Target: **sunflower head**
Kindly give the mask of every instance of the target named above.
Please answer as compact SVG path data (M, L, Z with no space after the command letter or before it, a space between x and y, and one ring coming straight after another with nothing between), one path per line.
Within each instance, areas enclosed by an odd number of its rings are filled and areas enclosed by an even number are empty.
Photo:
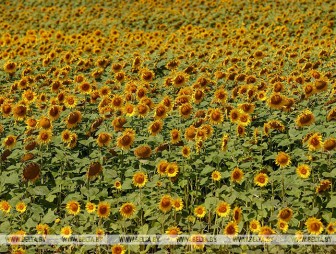
M126 203L125 203L120 207L119 211L123 218L128 218L132 217L135 213L136 211L136 207L133 203L129 202Z
M310 219L309 217L305 223L308 233L316 235L318 235L322 233L324 229L324 227L320 219L314 218L316 217L311 217Z
M276 155L275 163L282 168L286 167L291 164L291 160L289 155L287 153L283 152L279 152L277 156Z

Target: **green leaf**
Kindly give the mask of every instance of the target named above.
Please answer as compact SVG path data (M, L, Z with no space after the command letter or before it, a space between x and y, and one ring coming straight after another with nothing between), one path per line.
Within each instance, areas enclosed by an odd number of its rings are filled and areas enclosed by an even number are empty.
M28 189L28 192L33 195L41 196L46 195L49 193L49 189L45 186L34 186L36 187L32 187Z
M214 168L208 165L207 166L206 165L202 171L201 171L200 175L205 175L215 170L214 169Z
M336 206L336 196L331 196L331 198L326 207L327 208L335 208Z

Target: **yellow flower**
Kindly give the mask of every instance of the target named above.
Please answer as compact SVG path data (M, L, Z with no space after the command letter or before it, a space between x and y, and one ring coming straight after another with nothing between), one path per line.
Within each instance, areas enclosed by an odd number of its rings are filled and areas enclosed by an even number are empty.
M233 221L232 221L228 223L224 229L224 234L230 236L234 236L238 235L238 231L239 231L237 223Z
M278 228L284 233L286 233L288 229L288 223L286 221L280 220L279 220L277 224Z
M286 167L291 164L291 160L289 155L287 153L283 152L279 152L277 156L276 155L275 163L282 168L285 167Z
M220 202L217 206L216 211L217 215L221 217L227 217L229 214L231 209L229 204L226 202Z
M125 254L126 250L126 249L123 245L117 244L113 245L111 248L112 254Z
M239 185L242 181L244 177L244 174L242 170L236 167L236 169L235 167L231 174L231 181L236 182L234 183L239 183Z
M258 233L260 230L261 226L259 221L254 219L255 220L250 221L249 228L251 231L251 232L256 233Z
M72 201L70 201L66 204L66 208L69 214L75 215L79 214L80 210L80 206L79 202L71 200Z
M66 238L69 238L71 236L72 232L72 228L70 226L66 226L62 228L61 231L61 235Z
M106 202L99 202L98 206L97 207L97 213L98 217L103 218L108 218L108 217L110 214L110 204Z
M86 210L88 213L92 213L96 211L96 205L95 204L91 202L87 202L86 207L85 205L86 209Z
M135 213L136 211L136 207L133 203L129 202L128 203L124 203L121 207L119 211L122 216L122 217L127 218L128 218L132 217Z
M11 205L6 201L0 201L0 210L6 213L9 213L11 209Z
M177 163L173 162L174 163L170 163L167 165L166 172L168 177L175 177L177 174L179 170Z
M219 171L215 170L214 172L213 170L211 177L213 181L220 181L222 177L221 178L221 173Z
M143 172L136 172L133 176L133 183L136 187L143 188L145 185L147 183L148 179L147 175Z
M314 217L310 217L305 223L306 227L307 227L307 231L311 234L317 235L321 234L324 228L322 223L321 220Z
M264 173L258 173L254 178L254 183L259 186L262 187L266 186L268 182L268 176Z
M202 205L198 206L194 209L194 215L199 218L203 218L205 216L206 212L206 208Z
M161 199L159 203L159 208L163 213L167 213L168 212L172 209L173 204L172 200L173 201L170 195L164 195Z
M20 202L16 204L16 210L21 213L25 212L27 207L25 203L24 202Z
M305 164L301 164L296 168L296 172L298 176L304 179L308 178L310 175L311 170L309 166Z

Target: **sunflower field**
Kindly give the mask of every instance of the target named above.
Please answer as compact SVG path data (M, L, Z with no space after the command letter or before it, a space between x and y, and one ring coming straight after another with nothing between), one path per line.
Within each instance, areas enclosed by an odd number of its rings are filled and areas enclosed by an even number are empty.
M236 0L98 1L5 0L0 2L0 139L0 234L13 235L13 242L21 235L61 235L66 238L72 235L91 234L102 236L108 234L165 234L175 236L179 234L201 235L295 235L299 243L302 235L333 235L336 231L336 198L335 194L336 156L336 2L331 0L253 0L242 1ZM181 245L45 246L0 245L0 253L262 253L336 253L335 246L270 245L252 246L209 245L196 240L194 245Z

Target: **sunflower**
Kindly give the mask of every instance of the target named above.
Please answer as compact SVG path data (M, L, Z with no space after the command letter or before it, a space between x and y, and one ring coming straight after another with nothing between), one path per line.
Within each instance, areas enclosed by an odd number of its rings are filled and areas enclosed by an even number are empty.
M216 181L220 181L222 177L220 172L216 170L212 172L211 176L212 180L216 182Z
M172 205L175 210L176 211L180 211L182 210L184 206L183 201L181 198L176 198L172 200Z
M242 181L244 177L244 174L242 170L236 167L231 173L231 181L236 182L234 183L239 183L239 185Z
M61 236L65 238L70 238L70 237L72 233L72 228L70 226L66 226L62 228L61 231Z
M137 115L138 115L143 118L147 115L149 111L149 107L146 105L142 104L138 104L136 107Z
M95 204L91 202L87 202L85 207L87 212L91 214L92 213L96 211L96 205Z
M308 148L311 152L312 151L318 150L322 148L323 147L322 136L320 133L314 133L308 140L308 144L307 142Z
M304 91L305 98L309 98L311 96L316 93L316 91L314 85L310 83L306 84L303 88L303 93Z
M166 168L166 170L167 176L171 178L171 177L175 177L178 174L179 168L177 164L178 163L172 162L174 163L169 163Z
M259 221L254 219L255 220L250 221L249 225L249 229L252 231L250 232L257 233L260 231L261 226Z
M40 174L40 165L34 162L31 162L24 167L23 172L23 180L25 181L29 181L34 182L39 178Z
M86 175L89 180L91 180L98 176L102 171L103 170L102 165L98 162L93 162L89 167L88 171L87 171Z
M309 165L303 164L301 164L297 166L296 171L297 175L302 178L305 179L309 177L310 176L311 168L310 169Z
M238 109L243 111L244 112L248 114L252 114L254 112L255 106L253 103L243 103L238 105Z
M136 187L143 188L147 182L148 180L147 174L146 174L143 172L136 172L133 176L133 183Z
M268 176L264 173L259 173L254 177L254 181L255 185L257 185L261 187L263 187L267 185L268 181Z
M52 132L53 131L49 130L42 129L39 133L38 137L37 138L38 143L42 144L46 144L50 143L50 142L52 138Z
M300 231L296 231L295 233L295 237L298 242L301 242L303 239L303 235L302 231L298 230Z
M71 149L75 147L77 143L78 137L76 133L71 133L70 140L71 141L67 144L67 148L68 147Z
M170 135L171 139L171 143L174 144L178 143L181 139L181 134L179 130L177 129L173 129L172 131L171 129Z
M179 112L182 118L186 119L190 117L192 113L193 108L191 104L187 103L184 104L179 107Z
M288 224L287 222L282 220L278 220L277 225L278 229L279 229L284 233L286 233L288 230Z
M169 164L166 160L161 160L157 165L157 172L162 176L166 174L166 170Z
M181 232L180 228L175 226L173 226L169 227L166 231L166 233L170 239L174 239L177 238L178 235L182 233Z
M226 134L224 134L222 138L221 145L221 149L222 151L226 151L228 146L229 136Z
M285 125L280 122L281 121L275 120L269 120L267 123L268 127L271 129L279 130L279 131L283 132L285 129Z
M150 157L152 153L152 150L150 146L148 145L141 145L137 147L134 151L134 155L139 159L145 159Z
M163 127L163 122L161 120L157 120L153 122L149 125L148 130L148 131L152 136L156 136L159 132L160 133Z
M99 147L108 146L110 143L112 139L112 138L111 134L104 132L103 132L99 134L97 138L97 143Z
M50 119L47 117L41 117L39 121L38 120L38 124L40 128L45 129L47 130L52 128L52 125Z
M59 118L62 111L60 106L54 105L55 106L51 106L48 111L48 115L51 120L54 121L58 119Z
M135 138L134 134L129 132L126 130L123 134L123 135L117 138L117 146L122 149L127 151L128 150L129 150L133 143L135 139Z
M316 187L316 193L321 193L330 189L331 187L331 181L329 180L323 180L319 182L321 183Z
M231 209L230 205L226 202L221 202L217 205L216 210L216 212L218 216L223 217L227 217L229 214L231 210Z
M148 69L143 69L141 72L141 79L146 82L149 82L153 80L155 76L154 72Z
M106 202L99 202L98 206L97 207L97 213L98 217L103 218L108 218L108 217L110 214L110 204Z
M205 96L205 94L203 90L201 89L197 89L193 94L192 96L193 102L197 104L201 103L203 99Z
M275 161L276 165L280 166L282 168L286 167L291 164L291 160L289 155L287 153L283 152L279 152L277 156L276 157Z
M128 203L124 203L119 210L119 211L123 218L128 218L132 217L135 213L136 211L136 207L133 203L127 202Z
M71 140L71 136L72 132L67 129L63 131L62 130L61 137L62 141L65 143L69 143Z
M224 229L224 235L226 235L232 237L238 235L239 230L238 227L237 223L234 221L230 221L232 222L228 222L228 223Z
M48 235L49 231L49 226L46 224L38 224L36 227L37 233L40 234L44 235Z
M242 209L239 207L235 207L232 212L233 214L233 218L236 223L239 223L242 219Z
M32 104L36 99L36 93L31 90L25 90L22 95L22 99L29 104Z
M79 123L80 123L82 119L82 115L80 111L73 111L75 112L71 112L68 116L66 120L68 130L69 129L74 127Z
M231 122L234 123L238 123L240 114L241 114L241 111L237 109L233 109L230 111L230 115L229 117Z
M330 110L327 115L327 121L336 120L336 108L334 108Z
M83 82L82 83L78 85L78 90L79 88L80 93L85 94L90 94L90 93L92 90L92 85L88 82L85 81Z
M267 226L262 226L264 227L261 227L259 232L259 236L261 240L267 242L272 241L272 237L271 236L275 234L275 232L271 227Z
M203 218L204 217L206 213L206 208L202 205L197 206L194 210L194 215L199 218Z
M16 136L10 135L9 135L4 139L3 144L3 145L5 148L10 150L13 149L16 144L17 140Z
M189 158L190 156L191 150L189 146L183 146L181 150L182 156L185 158Z
M323 142L323 147L324 151L331 151L335 149L336 147L336 139L332 137L327 139Z
M251 122L251 118L249 114L244 112L240 112L239 116L238 121L237 123L242 126L244 126L244 127L249 125Z
M24 202L20 201L22 202L18 202L16 205L16 210L21 213L24 213L26 210L27 206Z
M307 109L298 115L295 122L298 127L308 126L315 122L315 117L313 113L309 110Z
M187 127L185 131L185 138L188 142L189 141L195 140L194 139L196 135L196 130L195 126L191 125L192 126Z
M6 102L2 104L1 107L1 111L3 115L3 117L9 117L13 110L13 107L11 103Z
M316 217L311 217L310 219L309 217L305 223L306 227L307 227L307 231L311 234L318 235L322 233L324 229L323 225L320 219L314 218Z
M246 130L244 126L239 124L240 125L237 125L236 131L238 136L242 137L245 136Z
M79 202L72 200L68 202L67 201L66 207L67 211L69 214L76 215L80 213L80 206Z
M215 103L219 103L223 105L226 103L228 96L228 94L226 90L224 89L226 88L219 88L215 91L213 101Z
M71 95L67 95L64 100L64 104L66 107L67 108L75 108L77 105L78 101L76 97L77 96Z
M26 116L28 110L26 106L22 104L19 104L14 106L12 112L13 110L13 115L15 119L20 121L24 120L24 119Z
M17 64L16 63L11 61L7 61L7 63L6 61L3 67L5 72L11 75L15 73L17 66Z
M173 200L170 195L164 195L160 200L159 204L159 208L163 213L167 213L168 212L172 209L173 205Z
M111 248L112 254L124 254L126 253L126 249L123 245L117 244L113 245Z
M118 190L121 190L122 188L122 183L118 180L117 179L114 183L114 187Z
M123 106L123 102L124 102L122 97L119 95L114 95L111 101L111 103L113 107L113 108L117 109L121 109Z
M285 97L282 94L278 93L273 93L269 98L267 101L268 106L272 109L281 109L283 106L285 101Z
M6 213L9 213L11 209L11 205L6 201L2 201L4 200L0 201L0 211L2 211Z
M331 222L326 226L326 230L328 234L335 234L336 232L336 224L334 221L333 223Z
M126 118L122 117L118 117L116 118L112 121L112 125L114 129L115 132L118 132L123 130L123 125L127 122Z
M224 118L223 114L221 110L217 108L213 109L210 109L208 114L209 116L209 120L211 124L215 125L219 124L223 122Z

